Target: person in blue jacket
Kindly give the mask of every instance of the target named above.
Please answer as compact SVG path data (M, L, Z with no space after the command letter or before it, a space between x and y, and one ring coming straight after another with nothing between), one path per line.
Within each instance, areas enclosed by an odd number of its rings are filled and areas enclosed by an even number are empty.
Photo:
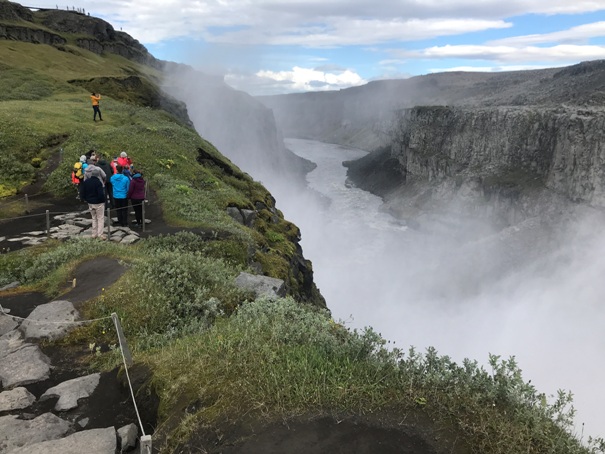
M130 183L130 179L122 173L124 169L119 165L116 166L117 173L110 178L113 192L114 204L117 211L117 224L126 227L128 226L128 192Z

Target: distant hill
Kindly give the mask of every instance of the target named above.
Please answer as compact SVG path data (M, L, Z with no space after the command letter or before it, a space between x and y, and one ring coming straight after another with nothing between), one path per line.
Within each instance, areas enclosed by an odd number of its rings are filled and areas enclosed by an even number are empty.
M586 107L596 107L605 105L605 60L596 60L564 68L555 68L539 70L489 73L455 72L440 73L414 77L407 79L374 81L362 86L331 92L279 95L258 97L265 105L273 110L278 125L286 136L322 140L371 150L385 143L385 134L395 110L417 106L532 106L553 107L563 105Z

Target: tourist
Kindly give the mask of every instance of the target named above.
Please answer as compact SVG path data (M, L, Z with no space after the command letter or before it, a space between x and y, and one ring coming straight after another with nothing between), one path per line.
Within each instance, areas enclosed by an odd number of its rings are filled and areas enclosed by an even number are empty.
M130 183L130 179L122 173L123 169L121 165L117 165L116 168L118 173L114 174L110 179L112 185L114 205L117 211L117 224L124 227L128 227L128 201L127 197Z
M103 121L99 105L99 102L101 98L101 94L96 94L92 92L90 97L91 99L93 110L93 121L97 121L96 120L97 113L99 116L99 121Z
M134 226L140 229L145 221L142 215L142 211L146 193L146 183L141 172L137 170L133 170L134 175L132 177L128 192L128 197L130 200L135 213L135 221Z
M80 185L80 198L88 204L92 217L92 230L91 234L92 238L99 238L105 241L106 237L103 233L105 218L104 214L106 197L100 174L100 169L95 166L91 166L91 171L92 175L89 179L84 179Z

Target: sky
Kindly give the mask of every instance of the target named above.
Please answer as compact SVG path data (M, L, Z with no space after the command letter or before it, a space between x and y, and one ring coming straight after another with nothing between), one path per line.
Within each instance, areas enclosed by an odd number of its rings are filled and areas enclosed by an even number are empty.
M229 85L254 95L330 90L336 90L364 84L372 80L401 78L443 71L500 71L565 66L584 61L605 58L605 0L267 0L81 0L74 6L105 20L138 40L157 58L187 64L210 74L222 75ZM68 4L60 5L54 0L37 0L29 6L68 8Z

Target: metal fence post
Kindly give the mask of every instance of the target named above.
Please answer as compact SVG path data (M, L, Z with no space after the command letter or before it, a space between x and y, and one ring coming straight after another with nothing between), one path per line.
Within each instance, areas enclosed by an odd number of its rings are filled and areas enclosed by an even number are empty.
M151 454L152 452L152 442L151 435L145 435L140 437L140 450L141 454Z
M106 219L107 233L107 237L108 241L110 239L111 225L111 220L110 215L111 211L110 208L107 208L106 213Z
M46 210L46 223L47 237L50 238L50 219L49 210Z

